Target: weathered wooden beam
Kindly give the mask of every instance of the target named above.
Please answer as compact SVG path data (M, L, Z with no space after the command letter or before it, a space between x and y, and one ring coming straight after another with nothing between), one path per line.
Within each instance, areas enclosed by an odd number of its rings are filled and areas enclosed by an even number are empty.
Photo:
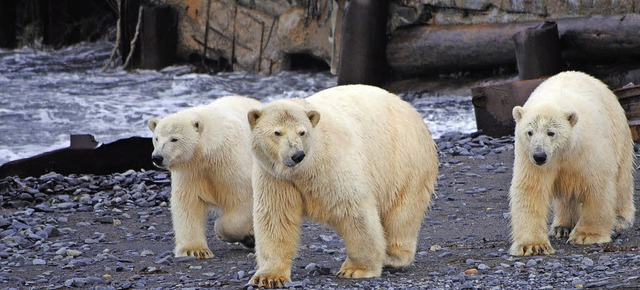
M396 31L388 42L386 55L388 64L398 76L427 74L473 68L516 64L515 51L512 36L541 22L521 22L506 24L490 24L447 26L418 26ZM619 59L640 59L640 37L636 36L640 28L640 14L628 14L624 15L584 17L560 19L556 20L558 27L564 59Z
M142 31L140 35L141 61L140 68L149 69L161 69L174 63L177 45L177 17L176 12L171 6L166 5L143 7L143 16Z
M13 49L16 45L16 26L17 0L2 0L0 3L0 48L6 48Z
M532 79L554 75L562 71L564 66L561 57L561 51L557 24L553 22L545 22L541 24L516 33L513 37L519 77L522 80Z
M47 3L46 18L44 22L44 28L43 43L51 46L55 48L58 48L65 44L70 32L69 29L74 21L71 14L71 6L70 0L48 0Z
M138 44L131 53L131 43L136 33L136 26L137 28L139 10L143 0L121 0L120 11L120 28L121 36L120 49L123 65L130 53L132 54L130 62L128 64L129 68L137 68L140 64L140 47Z
M371 0L351 0L346 2L345 9L345 13L343 17L340 51L340 62L338 68L338 85L353 84L358 84L381 85L386 79L385 46L386 38L385 34L388 5L387 1Z

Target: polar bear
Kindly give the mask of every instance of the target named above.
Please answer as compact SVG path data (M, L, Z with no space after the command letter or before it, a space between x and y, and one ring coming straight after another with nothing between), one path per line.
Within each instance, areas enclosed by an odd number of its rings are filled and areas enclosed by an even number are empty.
M208 209L212 208L219 211L220 215L215 222L214 229L218 239L229 242L239 242L249 247L253 247L251 170L253 161L250 147L251 134L246 118L248 111L262 107L261 103L249 98L237 96L221 97L210 104L186 109L160 119L153 118L148 121L148 127L153 133L153 146L152 161L157 167L169 169L171 176L171 196L170 200L172 220L175 236L174 256L193 256L199 258L212 258L213 254L208 246L205 233Z
M516 122L515 139L515 156L512 183L510 189L510 207L513 244L510 249L511 255L541 255L554 253L547 234L547 221L549 205L553 204L554 216L549 235L560 238L567 238L570 244L610 243L612 231L629 228L634 222L635 209L633 197L634 189L633 177L635 158L632 138L625 114L616 97L602 82L584 73L571 71L558 74L543 82L531 95L523 107L517 106L511 111Z
M250 281L263 287L279 287L290 280L292 262L299 242L301 221L305 217L332 226L345 241L347 257L338 273L337 277L354 278L376 277L381 275L382 266L403 267L410 265L413 260L420 226L430 204L438 173L438 158L434 141L420 114L398 97L382 89L364 85L348 85L327 89L305 99L278 100L266 105L263 109L249 112L248 117L252 132L252 150L255 157L253 169L254 209L254 228L256 236L256 256L258 269Z

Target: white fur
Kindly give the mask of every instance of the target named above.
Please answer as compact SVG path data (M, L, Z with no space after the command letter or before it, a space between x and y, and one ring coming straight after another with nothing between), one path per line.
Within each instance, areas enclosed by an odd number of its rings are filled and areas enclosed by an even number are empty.
M160 120L154 119L149 120L148 125L153 133L154 156L160 156L164 158L159 166L170 170L172 183L171 200L171 209L175 238L175 247L174 252L176 256L195 256L199 258L211 258L213 254L208 247L205 233L208 208L218 209L221 213L215 224L215 230L219 239L231 242L238 242L252 238L252 200L251 177L252 159L250 149L250 129L246 121L247 111L262 107L259 101L243 97L230 96L221 98L208 105L200 106L179 111Z
M634 187L633 183L634 161L633 143L626 117L615 95L599 80L580 72L563 72L546 80L532 94L524 106L514 108L513 114L516 121L514 174L510 191L511 218L513 243L510 252L514 255L550 254L554 252L548 237L547 216L552 203L555 214L550 233L552 236L566 238L573 244L605 243L611 241L612 231L627 228L633 224L635 212L633 200ZM536 164L536 153L540 162L542 155L547 157L542 165Z
M339 277L361 278L380 276L383 264L402 268L413 263L419 229L434 192L438 169L436 146L420 114L398 97L379 88L361 85L348 85L324 90L306 99L279 100L265 106L263 110L251 112L249 116L253 134L253 152L255 156L253 174L255 231L258 269L251 281L265 287L290 281L291 263L299 243L301 219L305 217L332 226L345 241L348 256L338 273ZM307 156L297 165L291 160L302 150Z

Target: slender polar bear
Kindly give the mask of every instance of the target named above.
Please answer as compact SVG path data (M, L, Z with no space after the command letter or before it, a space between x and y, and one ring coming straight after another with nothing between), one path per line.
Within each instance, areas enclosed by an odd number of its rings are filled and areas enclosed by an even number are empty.
M175 238L174 256L194 256L198 258L212 258L213 254L208 246L205 233L208 209L212 208L219 211L220 215L214 227L218 239L229 242L240 242L249 247L253 247L254 242L252 226L252 197L251 178L252 158L250 144L251 133L246 118L248 111L262 107L261 103L253 99L237 96L221 97L210 104L186 109L160 119L153 118L148 121L148 126L153 133L154 150L152 154L152 160L156 166L168 169L171 173L171 212Z
M290 280L292 260L295 256L300 237L300 227L303 216L327 224L338 230L346 245L347 257L338 273L338 277L355 278L377 277L381 275L382 266L405 267L413 262L420 227L434 192L438 170L436 146L422 117L411 105L383 89L362 85L349 85L327 89L305 99L278 100L247 114L252 129L254 161L253 174L254 202L254 228L256 235L256 254L258 269L250 281L264 287L279 287Z
M578 72L563 72L544 81L532 94L523 107L518 106L513 109L513 116L516 122L514 171L510 193L510 206L513 243L510 250L511 255L541 255L555 253L548 237L548 205L553 204L555 214L549 235L560 238L568 238L568 242L575 244L607 243L611 241L612 231L629 228L634 223L635 209L633 197L634 185L635 157L632 138L625 114L616 97L602 82L586 74Z

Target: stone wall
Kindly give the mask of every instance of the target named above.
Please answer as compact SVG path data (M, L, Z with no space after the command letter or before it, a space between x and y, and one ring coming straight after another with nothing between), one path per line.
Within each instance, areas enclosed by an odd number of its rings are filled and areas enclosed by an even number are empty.
M294 54L305 54L325 62L334 72L337 67L342 16L346 0L164 0L165 3L175 6L179 12L179 41L178 54L184 58L205 55L204 43L207 43L206 58L216 60L223 59L232 64L233 70L252 71L268 74L291 69ZM426 25L464 25L488 23L508 23L534 20L538 21L581 16L622 14L640 12L640 0L391 0L390 4L387 33L391 36L399 29L407 26Z
M335 35L339 33L339 20L344 3L330 0L307 1L263 0L166 0L167 4L177 7L179 12L179 41L178 54L184 57L191 55L204 55L206 42L206 59L223 59L232 64L233 70L252 71L268 74L290 69L293 54L309 54L335 68L337 57L337 44Z

